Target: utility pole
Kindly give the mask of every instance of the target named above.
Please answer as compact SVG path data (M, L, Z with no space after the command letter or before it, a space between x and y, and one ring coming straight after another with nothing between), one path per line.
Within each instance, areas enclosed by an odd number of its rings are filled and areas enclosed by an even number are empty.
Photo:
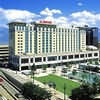
M66 87L64 82L64 100L66 100Z

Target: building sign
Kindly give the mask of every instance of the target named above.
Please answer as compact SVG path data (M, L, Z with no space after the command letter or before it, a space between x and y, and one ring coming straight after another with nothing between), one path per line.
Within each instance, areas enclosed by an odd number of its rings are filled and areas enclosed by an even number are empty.
M50 21L41 20L40 23L51 24L53 23Z

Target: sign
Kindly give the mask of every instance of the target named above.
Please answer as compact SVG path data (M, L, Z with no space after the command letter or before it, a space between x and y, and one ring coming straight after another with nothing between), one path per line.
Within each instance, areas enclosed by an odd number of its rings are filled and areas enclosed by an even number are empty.
M51 24L53 23L50 21L41 20L40 23Z

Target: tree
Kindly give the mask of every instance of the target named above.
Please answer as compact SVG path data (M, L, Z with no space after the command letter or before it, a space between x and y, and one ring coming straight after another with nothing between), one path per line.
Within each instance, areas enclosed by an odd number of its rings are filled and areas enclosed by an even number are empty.
M73 100L95 100L95 98L96 94L100 93L100 80L96 77L95 76L95 81L97 81L92 84L86 84L88 83L83 84L78 88L73 89L72 91L72 95L69 97Z
M66 94L65 96L66 92L66 86L64 82L64 100L66 100Z
M65 73L67 73L67 68L63 68L62 70L62 74L63 72L65 77Z
M93 70L93 71L98 73L100 69L100 68L96 66Z
M65 63L66 67L68 68L69 67L69 63Z
M51 96L52 96L50 92L46 90L45 89L33 84L32 82L27 82L29 83L25 83L23 86L22 92L25 97L30 100L30 99L35 100L51 100Z
M99 80L97 76L95 76L93 82L94 80L93 86L96 92L99 93L100 91L100 78Z
M77 73L76 69L75 71L74 69L72 72L73 75L76 75Z
M94 62L96 63L94 64L99 65L99 62L97 61Z
M42 65L43 70L44 74L46 71L47 65Z
M34 63L31 67L30 65L31 69L31 73L33 80L33 84L34 82L34 77L36 69L36 65Z
M72 100L92 100L93 96L92 96L94 92L93 93L94 89L89 85L87 84L83 84L78 88L76 88L72 90L72 95L71 96Z
M56 71L56 66L54 64L53 69L53 73L57 72Z
M53 88L54 90L56 87L56 83L54 82L50 82L49 81L48 86Z

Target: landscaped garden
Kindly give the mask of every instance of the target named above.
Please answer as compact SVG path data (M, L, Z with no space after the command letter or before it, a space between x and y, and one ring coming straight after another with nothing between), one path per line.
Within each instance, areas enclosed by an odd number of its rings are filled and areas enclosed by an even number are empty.
M71 80L66 79L59 76L58 76L51 74L50 75L41 77L36 77L35 79L43 83L49 84L48 83L52 82L56 84L56 90L60 91L60 92L64 93L64 83L66 88L65 91L66 89L66 93L69 97L70 96L73 89L78 87L81 85L79 83L71 81Z

